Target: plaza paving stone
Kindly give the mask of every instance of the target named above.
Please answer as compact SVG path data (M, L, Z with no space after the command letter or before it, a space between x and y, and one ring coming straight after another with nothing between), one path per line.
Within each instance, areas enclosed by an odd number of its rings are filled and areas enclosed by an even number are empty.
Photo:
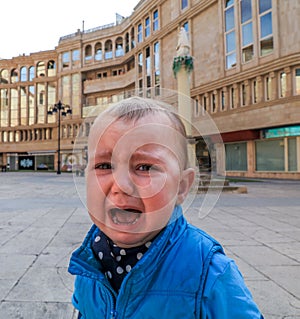
M80 244L91 225L84 203L85 177L74 177L69 172L58 176L54 173L7 172L0 175L0 319L73 319L77 316L71 304L71 298L73 286L73 278L67 271L70 255ZM300 319L300 181L276 180L246 181L242 183L249 191L245 194L222 193L200 194L193 194L187 206L186 218L192 223L201 228L220 241L228 255L236 261L255 300L262 311L266 319Z

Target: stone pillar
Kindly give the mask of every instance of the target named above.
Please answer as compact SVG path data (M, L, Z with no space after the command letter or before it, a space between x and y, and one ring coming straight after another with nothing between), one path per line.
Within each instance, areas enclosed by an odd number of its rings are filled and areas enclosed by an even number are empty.
M246 95L245 102L245 106L249 106L251 103L251 87L250 82L251 81L247 80L244 82L245 86Z
M286 67L284 70L284 71L286 74L286 97L288 97L292 96L292 74L291 69L290 67Z
M257 76L256 81L257 79L257 103L263 102L264 96L264 90L262 78L261 76Z
M248 166L247 171L248 169L248 174L252 177L255 171L256 162L255 159L255 142L253 141L248 141L247 144L247 160Z
M271 100L274 100L278 98L278 84L277 73L273 72L270 73L271 82L271 86L272 90L271 95Z
M190 141L188 149L190 164L195 167L196 164L195 140L192 137L192 112L193 106L192 101L190 95L190 73L193 68L193 59L190 54L190 46L186 31L183 27L179 31L177 50L177 54L173 62L173 70L174 74L177 79L178 95L178 112L182 119L184 123L189 141Z

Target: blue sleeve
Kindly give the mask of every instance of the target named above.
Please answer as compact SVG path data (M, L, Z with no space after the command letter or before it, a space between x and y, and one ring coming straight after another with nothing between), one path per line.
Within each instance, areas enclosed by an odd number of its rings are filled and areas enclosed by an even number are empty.
M212 259L208 272L204 290L201 319L263 319L263 317L254 301L250 292L246 286L243 278L234 261L223 255L217 253Z

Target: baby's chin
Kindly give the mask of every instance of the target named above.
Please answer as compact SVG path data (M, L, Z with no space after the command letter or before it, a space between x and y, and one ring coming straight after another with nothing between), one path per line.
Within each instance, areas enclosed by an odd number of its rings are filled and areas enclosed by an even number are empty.
M106 236L110 238L116 245L122 248L126 248L137 247L142 245L145 244L153 239L161 230L157 230L152 232L142 233L133 233L122 231L115 230L108 227L107 226L99 225L98 227L104 232Z

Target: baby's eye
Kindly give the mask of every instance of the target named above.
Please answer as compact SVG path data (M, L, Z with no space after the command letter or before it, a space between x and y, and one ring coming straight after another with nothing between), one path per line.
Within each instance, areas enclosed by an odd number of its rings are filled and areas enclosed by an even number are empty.
M138 165L137 168L138 171L142 171L147 172L155 168L154 165L150 164L140 164L142 165Z
M112 167L111 163L99 163L95 164L95 169L106 170L108 170L112 168Z

